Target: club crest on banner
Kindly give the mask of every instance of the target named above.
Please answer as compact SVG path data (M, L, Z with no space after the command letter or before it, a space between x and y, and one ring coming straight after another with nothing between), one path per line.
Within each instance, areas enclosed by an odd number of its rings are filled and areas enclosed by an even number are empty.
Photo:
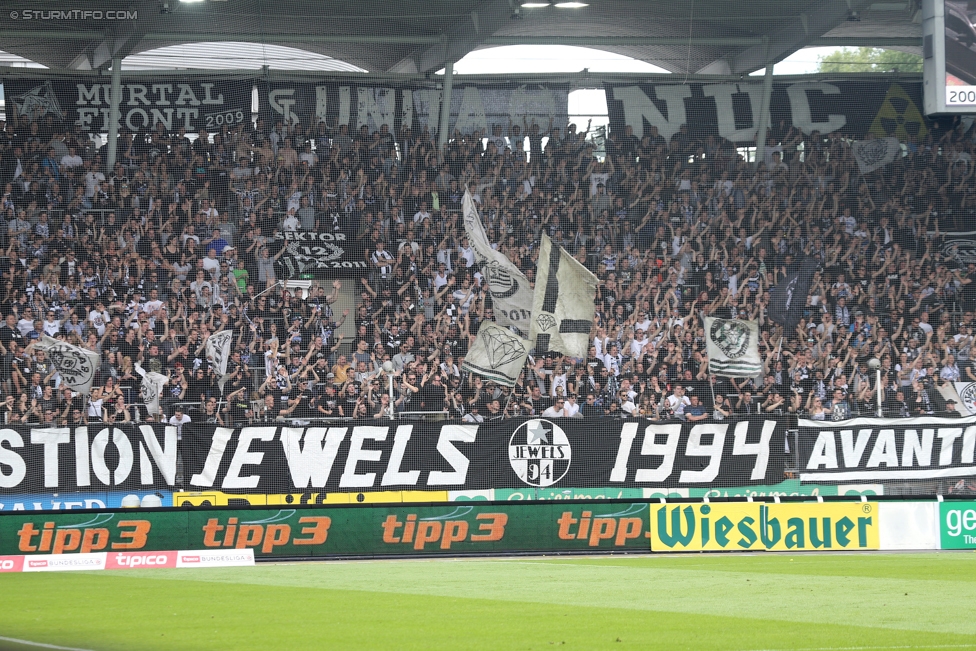
M976 383L968 383L962 391L959 391L959 395L965 409L971 414L976 414Z
M495 260L481 259L481 272L485 276L489 290L495 299L502 298L508 298L514 295L518 292L520 287L518 282L509 271L502 266Z
M57 345L47 350L52 363L57 369L63 380L71 386L88 384L94 377L95 367L86 355L61 345Z
M552 421L539 419L527 420L515 430L510 438L509 451L509 461L518 478L528 485L536 487L546 487L557 483L567 474L571 463L572 450L564 431Z
M710 329L710 336L713 342L728 358L735 359L741 357L747 353L750 341L750 330L744 323L735 320L715 319Z
M961 238L946 241L942 247L942 251L943 255L952 258L961 264L967 264L971 262L976 262L976 239Z

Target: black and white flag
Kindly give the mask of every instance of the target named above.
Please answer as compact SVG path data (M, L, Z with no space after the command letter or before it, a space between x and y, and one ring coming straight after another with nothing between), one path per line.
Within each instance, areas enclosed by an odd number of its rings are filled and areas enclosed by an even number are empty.
M818 261L811 257L805 257L799 264L798 268L770 290L770 296L768 312L770 319L774 322L782 325L789 330L794 329L801 319L814 276L819 265Z
M100 365L100 355L95 352L72 345L66 342L56 340L44 334L37 346L46 351L53 365L57 370L60 377L62 386L66 386L73 391L86 395L90 394L92 384L96 373Z
M763 367L758 348L759 330L758 323L753 321L704 317L709 369L710 374L731 377L754 377L762 373Z
M884 167L895 160L902 152L899 140L895 137L887 137L853 142L851 148L861 174L866 174Z
M491 247L470 192L466 191L462 201L464 227L484 279L486 287L492 298L495 320L501 326L513 326L524 334L529 330L528 322L531 317L533 298L533 291L527 278L507 256Z
M530 342L487 320L480 325L477 336L462 364L462 371L472 373L506 386L511 387L515 385L529 352Z
M139 364L135 364L134 368L141 375L142 379L140 390L140 396L149 414L154 415L160 413L160 394L167 383L169 378L167 376L154 372L144 370Z
M543 233L537 270L530 328L530 339L535 345L535 354L540 355L550 351L558 351L575 358L586 358L589 346L589 334L593 325L595 309L594 300L598 278L561 247L554 247L548 236Z
M230 352L231 343L233 336L233 330L222 330L210 336L206 342L206 359L215 370L219 376L219 381L221 392L223 392L223 386L227 378L227 368Z

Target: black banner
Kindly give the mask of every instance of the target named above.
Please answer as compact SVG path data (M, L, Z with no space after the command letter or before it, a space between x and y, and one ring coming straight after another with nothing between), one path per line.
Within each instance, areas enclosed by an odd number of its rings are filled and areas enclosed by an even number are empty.
M126 76L122 83L119 127L130 131L153 130L157 122L161 122L169 133L185 127L188 133L201 130L216 131L222 126L249 123L251 118L251 98L253 83L251 79L233 79L168 76L156 76L139 79ZM105 77L62 79L16 77L3 80L8 119L14 122L43 120L49 115L69 126L80 125L83 131L101 133L109 131L111 85Z
M369 263L361 242L355 238L355 234L339 231L320 232L298 231L285 231L278 234L277 238L284 241L284 250L276 262L284 276L294 278L310 275L314 277L330 278L366 275L369 271Z
M860 418L834 422L799 419L798 449L800 457L800 479L804 482L911 480L945 479L976 476L974 453L976 449L976 417L957 418L920 417L903 419Z
M795 329L802 317L807 301L814 276L819 266L817 259L805 255L800 262L797 269L791 273L770 290L769 306L768 310L770 320L784 326L789 331Z
M323 120L330 128L347 124L352 137L364 124L372 134L386 124L392 134L399 134L402 126L409 126L418 132L428 127L432 133L438 129L441 106L441 91L432 84L390 85L361 84L323 80L318 82L258 82L259 100L259 117L271 125L281 122L297 121L314 125ZM551 116L555 127L564 127L568 121L568 98L569 88L568 84L490 85L457 84L453 87L449 128L452 133L456 129L467 135L478 129L487 135L495 124L507 129L510 120L518 125L524 117L530 125L534 120L544 132Z
M770 125L775 131L782 120L808 134L815 130L823 134L837 132L861 140L870 132L878 136L896 136L905 141L910 134L920 143L933 124L921 113L923 89L920 81L858 80L774 82L770 103ZM674 84L605 84L611 129L621 134L625 125L631 125L639 138L653 125L667 141L678 132L681 125L687 124L689 136L700 138L715 134L736 143L755 143L762 100L762 82L757 81L737 82Z
M70 492L104 492L108 489L143 491L153 488L170 491L175 483L178 454L176 427L143 425L139 426L121 424L112 426L93 424L86 427L44 427L8 426L0 430L0 495L19 494L39 495Z
M640 487L741 486L783 481L786 420L767 419L661 423L643 420L521 419L493 423L360 421L327 426L219 428L185 425L182 445L187 491L215 490L243 493L349 492L368 490L471 490L536 487Z

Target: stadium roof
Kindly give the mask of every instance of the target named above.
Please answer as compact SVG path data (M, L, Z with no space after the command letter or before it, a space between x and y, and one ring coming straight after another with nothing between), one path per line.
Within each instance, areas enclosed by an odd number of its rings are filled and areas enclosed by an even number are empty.
M556 44L585 46L629 56L677 73L739 74L753 72L806 46L877 46L920 52L921 28L918 0L867 2L855 0L697 0L677 3L658 0L590 0L587 6L566 9L550 2L540 7L523 7L520 0L361 0L354 2L303 0L135 0L123 3L108 1L39 0L0 13L0 41L4 50L54 69L94 69L107 67L113 59L177 44L231 41L297 47L376 73L428 74L478 48L517 44Z

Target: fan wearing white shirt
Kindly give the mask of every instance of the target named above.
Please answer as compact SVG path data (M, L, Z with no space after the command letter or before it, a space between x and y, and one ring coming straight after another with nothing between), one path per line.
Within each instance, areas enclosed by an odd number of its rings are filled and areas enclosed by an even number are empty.
M673 412L675 416L681 419L684 419L684 409L691 404L690 398L686 395L683 387L679 385L676 385L672 394L667 399L669 410Z
M102 301L98 301L95 306L95 309L91 310L88 316L88 321L95 329L99 337L104 337L106 326L110 321L110 317L106 310Z
M631 340L630 347L630 356L634 358L639 358L644 348L649 342L644 330L638 328L633 339Z
M623 362L622 356L619 352L618 346L616 342L610 344L609 353L603 357L604 365L613 376L619 376Z
M296 216L294 209L289 209L287 216L282 222L281 227L283 231L297 231L300 225L300 222Z
M552 418L567 417L565 406L565 400L562 398L556 398L553 405L549 407L542 412L541 416L545 418Z
M55 337L60 331L62 321L58 320L53 311L49 311L46 318L43 323L43 332L51 337Z
M158 297L158 290L152 289L150 292L150 299L142 305L142 311L148 314L153 314L162 308L163 302Z
M81 156L77 154L74 147L69 147L69 153L62 156L60 163L62 170L66 171L82 166L84 162Z
M473 249L470 245L468 239L464 237L458 247L459 258L464 261L465 267L469 268L475 265L475 257Z
M580 406L577 402L577 399L575 395L571 395L566 398L564 406L564 417L575 417L579 414Z
M413 219L414 223L421 224L431 218L431 214L428 210L428 206L425 201L421 202L420 209L414 214Z

